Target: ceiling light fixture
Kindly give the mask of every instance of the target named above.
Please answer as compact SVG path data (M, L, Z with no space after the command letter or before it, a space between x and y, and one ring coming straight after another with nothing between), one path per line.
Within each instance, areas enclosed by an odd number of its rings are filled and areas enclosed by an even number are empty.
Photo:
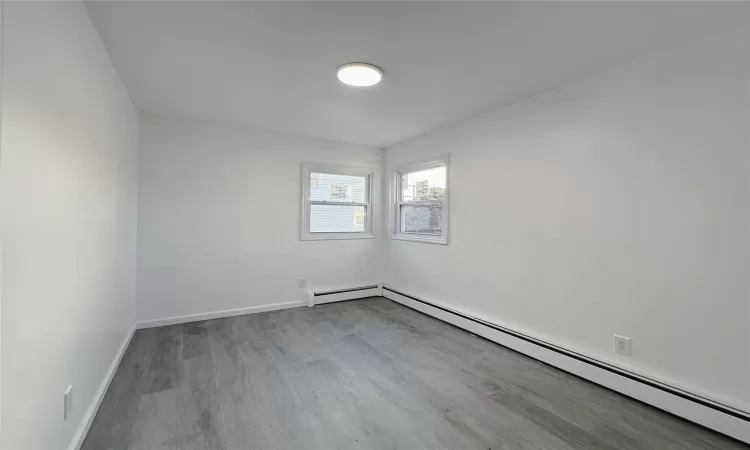
M383 79L383 71L379 68L373 65L365 63L349 63L341 66L337 69L337 77L341 82L350 86L359 87L369 87L377 84Z

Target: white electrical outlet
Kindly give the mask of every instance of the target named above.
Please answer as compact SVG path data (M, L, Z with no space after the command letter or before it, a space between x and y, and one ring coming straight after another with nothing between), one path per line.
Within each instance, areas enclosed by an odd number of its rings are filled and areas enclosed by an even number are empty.
M64 394L64 420L67 420L73 407L73 385L69 385Z
M302 288L307 287L307 278L300 278L299 281L299 287Z
M625 337L617 335L614 335L614 352L626 356L631 356L631 349L630 338Z

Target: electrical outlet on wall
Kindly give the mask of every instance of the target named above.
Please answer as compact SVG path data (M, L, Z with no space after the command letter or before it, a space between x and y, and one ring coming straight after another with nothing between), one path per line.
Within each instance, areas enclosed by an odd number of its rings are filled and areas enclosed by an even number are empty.
M73 385L69 385L64 394L64 420L67 420L73 407Z
M626 356L631 356L631 351L630 338L625 337L617 335L614 335L614 352Z
M307 287L307 278L300 278L299 281L299 286L300 288L304 288Z

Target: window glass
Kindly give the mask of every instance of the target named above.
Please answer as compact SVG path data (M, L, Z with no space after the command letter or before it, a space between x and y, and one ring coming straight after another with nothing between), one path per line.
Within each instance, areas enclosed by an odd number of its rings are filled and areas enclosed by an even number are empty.
M309 200L314 201L349 202L361 203L365 202L367 185L367 177L361 176L333 174L326 173L312 172L310 182L310 195Z
M446 170L445 166L441 166L423 170L405 173L402 176L403 202L415 201L440 200L445 199L446 176Z
M332 205L312 204L310 214L310 233L334 233L365 232L366 206Z
M409 234L420 234L441 235L442 231L442 204L437 203L435 204L430 204L410 205L406 204L401 206L401 232Z

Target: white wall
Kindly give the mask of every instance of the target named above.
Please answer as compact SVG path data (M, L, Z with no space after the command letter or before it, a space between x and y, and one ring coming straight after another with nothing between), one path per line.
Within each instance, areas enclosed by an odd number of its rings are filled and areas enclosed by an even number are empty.
M386 174L396 165L450 152L451 233L449 246L386 240L384 281L393 287L508 326L731 404L750 411L750 344L748 279L750 190L750 28L745 27L695 41L588 80L389 148L386 153ZM620 357L612 352L614 333L632 337L632 358Z
M2 276L3 390L2 395L3 423L1 448L11 450L58 450L68 447L117 352L135 323L135 238L136 234L138 117L83 4L75 2L7 2L3 4L2 75L2 144L0 187L3 221ZM74 405L70 419L63 421L63 394L68 384L74 384Z
M139 180L138 287L138 321L304 300L307 294L297 286L299 278L307 276L310 287L333 287L377 283L376 242L372 240L300 241L301 162L305 161L378 166L379 151L371 148L257 131L240 126L145 116L141 119L141 146Z

